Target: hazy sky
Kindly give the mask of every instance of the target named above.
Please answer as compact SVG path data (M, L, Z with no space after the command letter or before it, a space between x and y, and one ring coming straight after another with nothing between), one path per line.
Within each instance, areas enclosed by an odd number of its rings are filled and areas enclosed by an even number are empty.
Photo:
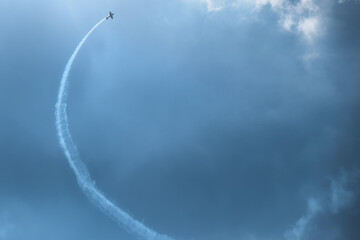
M112 200L137 219L156 231L181 240L358 240L360 235L360 147L360 5L359 1L311 0L111 0L96 1L46 0L21 1L0 0L0 171L0 240L76 240L80 239L135 240L132 236L115 224L90 203L80 189L57 140L54 115L57 92L64 67L73 50L85 34L111 10L115 13L114 19L101 25L86 42L74 63L71 73L68 112L71 131L80 153L100 189Z

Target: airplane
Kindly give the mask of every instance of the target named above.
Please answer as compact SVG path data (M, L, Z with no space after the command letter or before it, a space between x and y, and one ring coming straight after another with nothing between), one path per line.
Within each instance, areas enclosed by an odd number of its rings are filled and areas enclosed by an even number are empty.
M110 11L109 14L110 15L106 17L106 20L110 19L109 18L113 19L113 15L115 14Z

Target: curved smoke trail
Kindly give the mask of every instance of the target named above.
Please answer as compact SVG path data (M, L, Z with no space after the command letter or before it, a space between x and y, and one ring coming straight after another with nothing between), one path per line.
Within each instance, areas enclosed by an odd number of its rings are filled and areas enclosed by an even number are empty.
M78 45L67 63L63 74L58 92L55 115L56 117L56 125L59 142L62 149L71 167L75 174L78 184L89 199L91 201L105 214L125 229L125 230L139 239L154 240L171 240L173 239L165 235L161 235L152 230L133 218L127 213L118 207L104 196L95 185L86 166L81 160L78 153L77 148L72 139L68 125L66 108L67 104L68 78L69 73L74 60L83 44L94 30L107 19L105 17L93 27L85 36Z

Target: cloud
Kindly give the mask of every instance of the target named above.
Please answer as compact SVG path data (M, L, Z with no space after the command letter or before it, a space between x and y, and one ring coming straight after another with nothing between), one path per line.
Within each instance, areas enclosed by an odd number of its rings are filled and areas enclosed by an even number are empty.
M207 6L208 11L211 12L215 12L219 11L223 9L224 5L222 1L208 0L199 0L202 2L206 4Z
M346 173L342 173L338 179L332 179L331 181L330 194L329 193L330 202L329 207L331 212L335 214L337 213L344 208L351 205L353 202L355 198L355 193L349 190L348 187L349 182L350 182L355 178L354 176L350 176Z
M360 0L338 0L338 3L342 4L340 3L351 2L349 1L353 2L360 3Z
M226 7L226 3L225 0L186 0L184 1L193 2L198 2L206 6L208 12L217 12L223 10L224 7Z
M357 174L350 174L343 171L338 178L332 179L330 181L330 188L328 192L324 196L317 198L309 198L307 206L307 213L299 219L293 227L285 232L284 236L286 240L300 240L304 238L311 230L315 225L314 221L316 217L322 213L333 214L338 214L342 210L346 208L351 206L354 202L356 193L352 191L349 188L350 183L357 179Z
M309 44L313 44L318 37L321 36L324 26L324 22L321 10L315 0L300 0L295 3L289 0L226 0L194 0L205 3L209 12L216 12L228 8L232 8L239 9L248 8L251 12L255 14L265 7L269 6L273 12L277 14L279 18L279 24L281 28L287 31L299 34Z
M284 236L286 240L301 240L306 233L308 226L313 218L319 213L323 210L322 209L321 203L319 199L311 198L308 201L307 214L299 219L296 223L294 227L289 230L285 232Z
M321 28L320 20L321 22L320 18L316 17L308 17L310 18L303 19L299 21L297 25L297 29L309 43L313 43L314 39L316 39L320 33L320 26Z
M296 32L302 36L307 42L307 43L312 44L321 34L322 24L322 18L321 14L320 9L317 5L314 0L301 0L295 4L285 0L256 0L258 8L266 5L270 5L272 10L278 14L280 19L279 22L280 26L284 29L291 32Z

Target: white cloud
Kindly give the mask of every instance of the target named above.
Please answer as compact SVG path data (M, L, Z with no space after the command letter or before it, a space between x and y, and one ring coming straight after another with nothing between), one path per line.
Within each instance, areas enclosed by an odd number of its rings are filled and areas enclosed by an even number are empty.
M313 44L318 37L322 34L322 30L324 27L324 22L322 19L322 14L319 7L314 0L301 0L295 3L289 0L192 0L195 1L199 1L205 3L209 12L216 12L228 8L237 8L241 9L248 8L253 13L259 12L263 7L268 6L279 16L279 24L284 30L301 35L308 44Z
M315 2L315 0L301 0L295 4L290 2L289 0L255 0L256 8L260 9L268 4L271 8L271 9L279 15L279 23L282 28L286 30L291 32L295 32L299 34L310 44L314 43L314 40L321 35L321 18L322 18L321 14L320 9Z
M297 29L299 33L301 33L308 42L309 43L313 43L315 38L316 39L319 36L320 32L321 25L320 22L321 21L319 17L309 17L299 21L297 24Z
M293 17L294 16L289 15L284 17L283 18L280 22L283 27L288 31L292 31L293 27L296 23Z
M224 1L218 0L197 0L199 1L205 4L206 4L207 8L208 11L211 12L216 12L222 10L225 4L224 5Z

